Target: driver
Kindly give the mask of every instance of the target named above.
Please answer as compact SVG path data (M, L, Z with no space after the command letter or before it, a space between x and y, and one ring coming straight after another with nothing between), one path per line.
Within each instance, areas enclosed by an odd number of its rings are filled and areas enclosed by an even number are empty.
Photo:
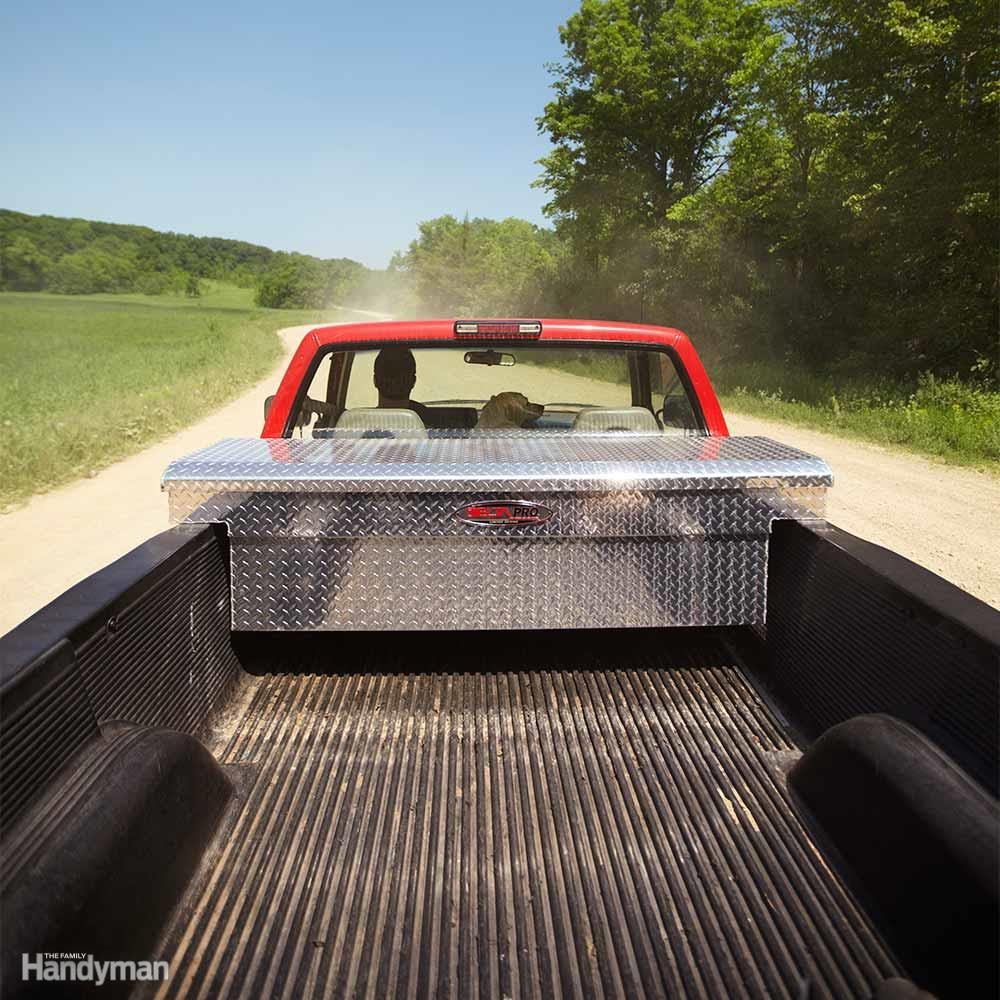
M416 382L416 363L412 352L406 347L386 347L379 352L374 362L374 383L378 393L378 408L411 409L427 424L430 409L420 402L410 400L410 394Z

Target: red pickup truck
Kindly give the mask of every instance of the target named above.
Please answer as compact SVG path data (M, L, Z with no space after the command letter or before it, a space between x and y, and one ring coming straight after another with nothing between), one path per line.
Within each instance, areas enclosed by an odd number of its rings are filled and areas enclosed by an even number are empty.
M730 437L711 384L688 339L677 330L598 322L517 319L355 324L315 329L305 337L267 409L262 437L229 439L171 463L163 478L174 526L76 586L0 640L3 995L117 995L168 997L452 996L926 997L997 995L999 613L903 558L845 533L823 520L831 472L822 460L768 439Z

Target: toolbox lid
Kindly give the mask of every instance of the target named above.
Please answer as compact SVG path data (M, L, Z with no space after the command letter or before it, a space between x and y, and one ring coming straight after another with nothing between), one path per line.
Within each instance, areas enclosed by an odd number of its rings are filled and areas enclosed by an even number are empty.
M335 437L320 439L229 438L170 463L163 477L163 489L171 492L195 488L216 491L373 493L529 490L533 492L740 489L791 486L829 487L832 483L832 471L822 459L764 437L697 437L607 434L487 434L468 432L444 437Z

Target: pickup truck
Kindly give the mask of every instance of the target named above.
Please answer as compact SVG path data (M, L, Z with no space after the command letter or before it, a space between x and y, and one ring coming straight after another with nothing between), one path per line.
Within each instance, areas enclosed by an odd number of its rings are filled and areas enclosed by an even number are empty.
M3 996L364 997L993 997L997 996L999 613L924 569L823 520L831 470L819 459L765 438L733 438L690 340L676 329L565 320L451 320L329 326L308 333L267 405L262 437L227 440L173 462L163 475L173 526L78 584L0 640Z

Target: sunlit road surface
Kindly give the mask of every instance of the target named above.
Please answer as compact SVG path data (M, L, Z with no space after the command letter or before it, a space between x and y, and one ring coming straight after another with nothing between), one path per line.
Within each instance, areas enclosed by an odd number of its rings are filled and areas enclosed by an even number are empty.
M850 532L895 551L942 576L995 607L1000 608L1000 477L970 469L950 466L918 456L783 423L736 414L726 414L731 434L772 437L824 458L834 471L834 486L828 497L827 520Z
M261 430L264 398L274 392L291 352L310 326L288 328L280 332L286 351L279 365L256 386L198 423L91 477L30 500L25 506L0 517L0 635L76 583L168 526L166 500L160 489L161 474L171 460L228 436L257 436ZM832 466L836 480L828 504L828 519L846 530L896 551L948 579L991 604L1000 608L1000 478L966 469L953 468L914 456L785 424L729 414L731 433L769 436L823 457ZM525 364L509 367L465 366L457 357L429 356L421 351L414 399L481 398L506 390L522 392L535 402L587 402L606 405L623 405L623 387ZM360 359L354 373L367 386L370 368ZM348 401L353 405L372 405L372 394L363 392ZM460 394L454 387L464 378Z

